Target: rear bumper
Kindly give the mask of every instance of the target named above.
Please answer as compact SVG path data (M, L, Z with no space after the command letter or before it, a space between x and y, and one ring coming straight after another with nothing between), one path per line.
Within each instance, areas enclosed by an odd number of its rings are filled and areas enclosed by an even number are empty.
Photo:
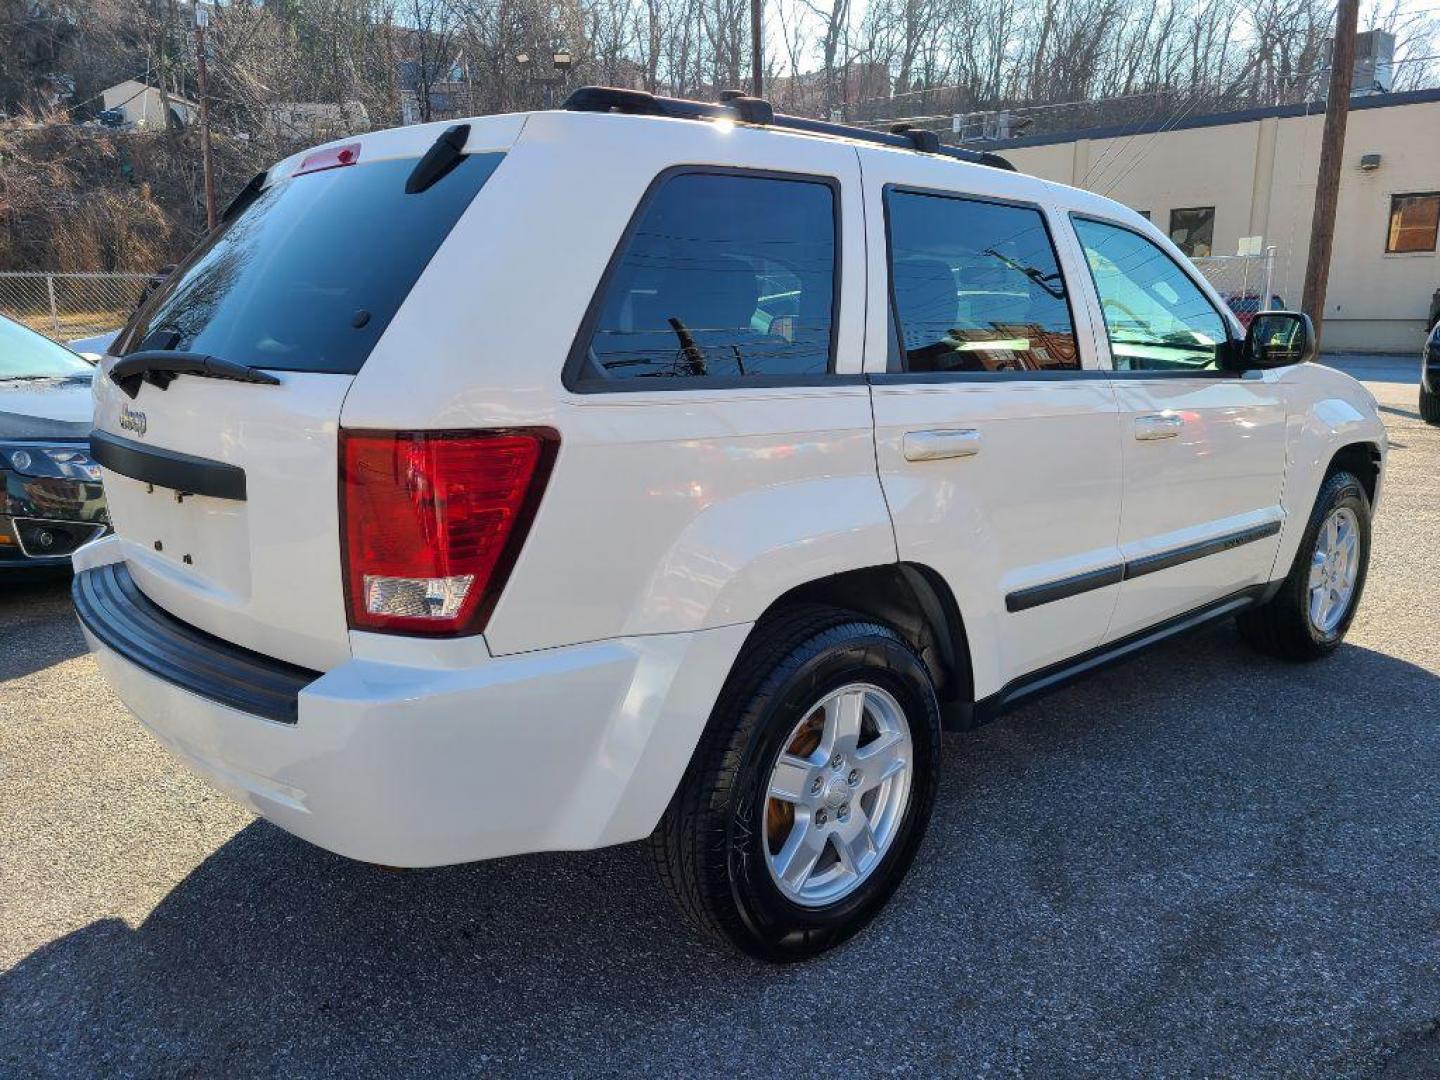
M419 667L352 658L298 689L295 723L282 723L245 711L169 679L144 658L152 644L94 632L82 617L88 641L109 684L157 740L221 790L286 830L344 856L396 866L442 865L534 851L589 848L642 838L651 832L678 782L748 627L739 625L692 633L629 638L495 659L463 669ZM104 566L81 572L77 591Z

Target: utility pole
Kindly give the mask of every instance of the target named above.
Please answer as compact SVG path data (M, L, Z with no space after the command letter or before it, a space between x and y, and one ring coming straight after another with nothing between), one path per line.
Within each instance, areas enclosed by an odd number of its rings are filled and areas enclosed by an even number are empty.
M1303 291L1302 309L1311 316L1318 339L1323 336L1323 320L1350 98L1352 86L1358 16L1358 0L1338 0L1336 33L1332 48L1330 77L1309 247Z
M217 217L211 142L205 32L209 11L198 3L195 9L195 32L197 55L197 70L200 92L201 141L207 223L207 228L213 230L217 223Z
M751 0L751 21L752 81L751 95L757 98L763 97L762 28L762 0Z

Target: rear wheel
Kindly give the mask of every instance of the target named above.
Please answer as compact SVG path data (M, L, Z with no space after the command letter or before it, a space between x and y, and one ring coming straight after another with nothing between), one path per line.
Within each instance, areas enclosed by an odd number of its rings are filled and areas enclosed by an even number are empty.
M1370 545L1370 504L1360 481L1348 472L1330 474L1322 486L1290 572L1276 595L1263 605L1240 614L1236 620L1247 641L1261 651L1288 660L1308 660L1323 657L1338 647L1354 616L1367 574Z
M687 922L707 937L767 960L800 960L838 945L862 928L884 905L904 875L924 834L933 805L939 758L939 714L927 669L892 628L839 609L806 606L787 611L758 627L737 661L685 777L651 842L662 879Z

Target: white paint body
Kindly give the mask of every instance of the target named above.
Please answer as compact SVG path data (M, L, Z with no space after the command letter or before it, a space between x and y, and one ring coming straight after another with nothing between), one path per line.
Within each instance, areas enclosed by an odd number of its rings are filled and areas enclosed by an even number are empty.
M1175 251L1146 221L1108 200L1021 175L848 141L689 121L555 112L474 120L468 152L503 150L507 156L432 260L357 377L281 373L278 388L180 377L164 394L144 392L145 443L241 466L247 474L247 502L175 497L106 471L116 534L77 553L77 571L124 559L142 592L177 618L249 649L323 672L302 694L294 726L245 715L177 688L91 640L108 681L159 740L219 786L282 827L344 855L395 865L429 865L641 839L652 830L679 782L725 678L754 622L786 591L845 571L906 561L930 568L950 587L963 620L977 700L1032 672L1248 586L1285 576L1329 460L1346 443L1385 444L1373 400L1356 381L1314 364L1232 379L1113 380L1100 308L1067 214L1076 210L1122 221ZM602 274L647 187L668 166L706 164L834 176L840 196L837 375L885 371L888 280L882 186L891 182L1036 203L1046 216L1065 273L1086 379L890 383L854 378L834 385L577 394L563 387L560 370ZM532 425L557 429L562 447L528 538L483 636L431 640L348 630L344 608L337 487L338 429L479 429ZM1271 521L1283 527L1264 541L1021 612L1006 611L1007 593ZM420 156L442 128L434 125L363 136L362 159ZM907 433L973 430L975 452L931 461L906 458ZM1182 416L1180 437L1145 443L1134 438L1135 418L1168 409ZM96 378L96 427L120 435L123 396L108 378Z

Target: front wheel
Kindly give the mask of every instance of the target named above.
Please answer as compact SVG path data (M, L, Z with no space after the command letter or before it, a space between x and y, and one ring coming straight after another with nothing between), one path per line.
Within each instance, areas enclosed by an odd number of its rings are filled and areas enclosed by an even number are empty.
M1371 532L1371 507L1363 487L1355 476L1343 471L1330 475L1323 484L1290 571L1278 592L1266 603L1237 615L1238 626L1249 643L1259 650L1283 659L1302 661L1326 656L1338 647L1356 612L1368 569Z
M938 771L940 722L933 686L923 663L893 629L857 614L807 605L782 613L758 627L736 662L689 769L651 842L659 873L685 920L703 935L762 959L781 961L807 958L840 944L861 929L884 905L908 870L933 808Z

